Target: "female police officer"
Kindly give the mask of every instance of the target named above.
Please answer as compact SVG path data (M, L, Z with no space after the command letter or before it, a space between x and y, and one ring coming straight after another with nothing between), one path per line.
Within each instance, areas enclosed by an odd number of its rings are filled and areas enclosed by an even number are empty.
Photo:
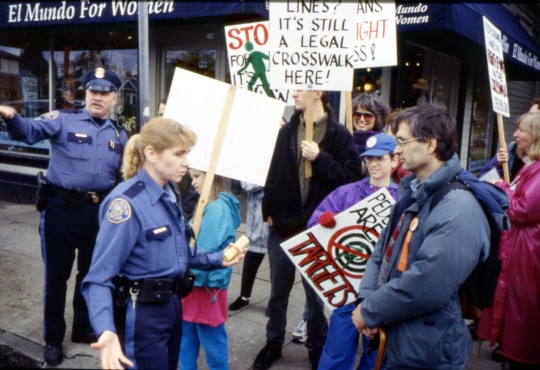
M83 283L83 293L88 305L91 323L100 340L91 347L101 350L103 368L120 368L123 364L140 368L163 368L176 369L180 347L182 314L181 301L178 295L178 283L186 272L189 266L206 269L235 265L243 256L243 252L231 262L223 262L223 252L208 253L196 248L192 250L188 244L190 233L186 231L186 224L169 182L179 182L186 172L188 165L187 155L196 140L195 134L173 120L162 118L157 118L148 122L138 135L131 137L124 152L123 171L126 181L117 186L105 200L100 209L100 227L90 270ZM119 273L128 279L129 297L126 310L124 357L113 320L112 293L114 287L113 280ZM228 248L235 248L232 243Z

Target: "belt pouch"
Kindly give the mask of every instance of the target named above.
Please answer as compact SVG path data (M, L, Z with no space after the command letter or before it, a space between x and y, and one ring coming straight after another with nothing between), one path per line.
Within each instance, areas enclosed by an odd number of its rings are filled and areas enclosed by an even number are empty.
M189 270L187 270L182 278L178 279L177 286L177 293L180 298L183 298L190 294L193 290L194 283L195 279L195 275Z

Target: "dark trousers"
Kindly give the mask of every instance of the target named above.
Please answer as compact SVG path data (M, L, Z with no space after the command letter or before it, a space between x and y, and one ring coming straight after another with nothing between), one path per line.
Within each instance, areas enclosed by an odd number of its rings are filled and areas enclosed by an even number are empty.
M271 227L268 240L268 252L270 268L271 286L271 294L268 306L269 319L266 330L267 340L272 343L283 345L284 341L287 321L287 311L290 294L294 283L296 268L279 244L288 238L283 239L277 231ZM323 303L319 298L316 293L306 281L302 279L308 307L307 328L307 332L308 338L306 342L306 346L309 350L322 348L324 344L328 329L328 324L325 316Z
M73 300L73 309L74 313L73 330L83 333L91 333L92 329L89 320L86 303L81 293L81 283L89 269L98 230L98 215L99 205L81 206L67 206L64 200L52 197L49 201L46 208L41 214L40 231L42 247L42 255L45 267L44 310L44 339L47 344L60 345L64 339L66 328L64 316L66 300L67 281L70 277L75 257L75 251L77 248L77 272Z
M175 293L167 303L136 303L134 310L131 298L127 304L125 338L125 355L134 362L137 369L177 369L182 335L182 308L180 299Z
M256 252L248 251L245 256L243 265L241 283L241 296L245 298L250 298L252 291L257 272L264 258L265 254Z

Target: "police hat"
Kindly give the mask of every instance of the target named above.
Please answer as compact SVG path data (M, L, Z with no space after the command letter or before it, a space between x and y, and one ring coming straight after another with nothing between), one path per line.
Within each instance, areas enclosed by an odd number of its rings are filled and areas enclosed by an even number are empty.
M109 70L107 70L102 67L99 67L94 70L88 71L84 77L83 81L84 81L86 91L87 90L107 92L115 92L121 85L121 81L117 74Z

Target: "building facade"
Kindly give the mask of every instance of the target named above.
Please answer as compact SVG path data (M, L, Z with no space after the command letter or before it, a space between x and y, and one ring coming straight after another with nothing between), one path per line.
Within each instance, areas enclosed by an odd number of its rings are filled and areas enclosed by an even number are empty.
M9 1L0 3L0 103L14 105L24 116L35 116L51 110L83 107L84 91L80 81L85 72L98 66L104 66L116 72L123 79L113 116L131 132L138 131L139 80L138 49L139 45L137 11L141 4L148 6L149 27L147 37L149 44L149 80L150 116L156 116L160 99L167 95L176 66L224 81L229 82L224 26L268 20L268 3L263 1L213 2L188 2L169 0L143 2L123 0L109 1L86 0L41 2ZM526 110L531 99L540 94L540 4L484 3L403 3L396 2L398 66L355 70L354 91L376 93L394 108L401 109L424 102L437 102L445 105L457 119L460 132L460 157L464 167L476 172L493 154L497 145L496 117L492 110L483 36L482 15L502 31L511 117L504 119L507 141L511 140L515 119ZM47 168L49 149L47 141L30 147L10 139L0 119L0 194L16 201L25 188L32 195L36 172ZM336 92L335 105L341 105L341 121L344 113L343 99Z

